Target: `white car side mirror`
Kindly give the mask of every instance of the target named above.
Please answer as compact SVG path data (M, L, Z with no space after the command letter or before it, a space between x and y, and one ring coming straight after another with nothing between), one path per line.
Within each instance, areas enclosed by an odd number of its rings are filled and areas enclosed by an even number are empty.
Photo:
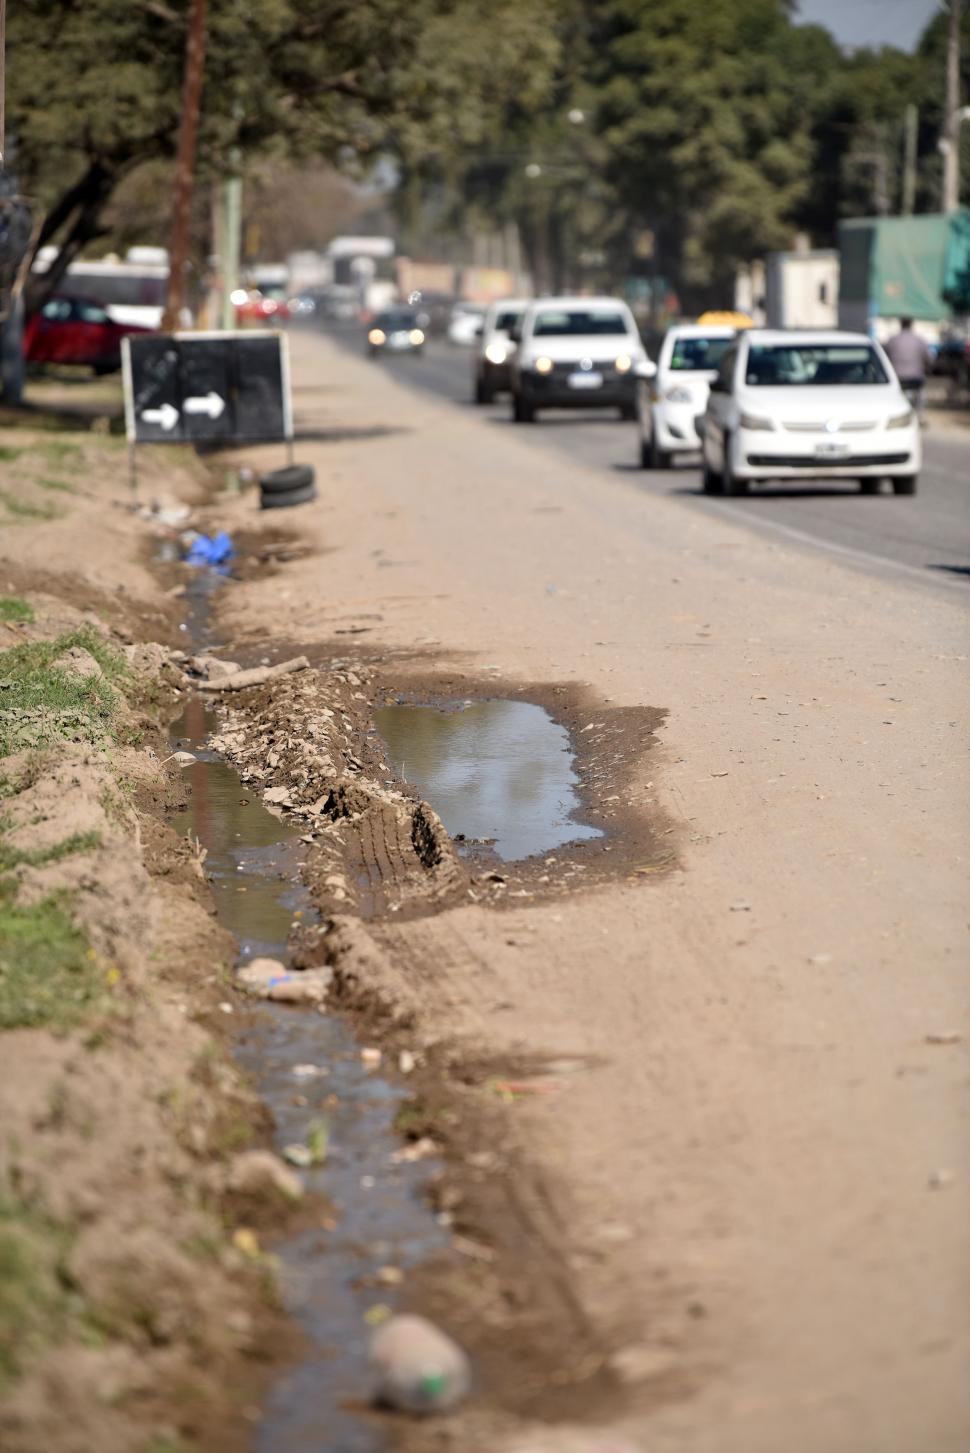
M655 377L657 372L657 367L655 363L649 359L645 359L637 364L635 370L636 376L645 380L649 380Z

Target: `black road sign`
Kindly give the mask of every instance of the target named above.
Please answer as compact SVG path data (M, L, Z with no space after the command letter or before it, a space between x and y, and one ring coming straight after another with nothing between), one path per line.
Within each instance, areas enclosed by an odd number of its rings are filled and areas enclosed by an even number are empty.
M292 418L286 338L277 332L253 331L131 335L122 341L127 438L130 443L213 442L267 442L292 439Z

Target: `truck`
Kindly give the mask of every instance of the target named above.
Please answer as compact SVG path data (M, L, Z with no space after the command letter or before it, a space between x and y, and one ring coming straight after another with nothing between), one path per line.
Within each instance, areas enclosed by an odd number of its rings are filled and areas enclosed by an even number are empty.
M970 304L966 287L962 304L959 294L959 280L970 272L970 214L967 210L951 214L929 214L913 216L852 219L839 223L839 248L841 259L838 326L870 333L881 339L896 331L900 318L911 317L921 335L933 344L939 340L942 325Z

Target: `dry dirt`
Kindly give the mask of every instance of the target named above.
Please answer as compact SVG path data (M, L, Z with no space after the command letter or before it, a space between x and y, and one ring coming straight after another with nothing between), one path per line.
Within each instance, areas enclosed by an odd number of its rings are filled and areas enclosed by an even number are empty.
M652 1450L731 1453L957 1450L968 1443L968 1220L966 912L965 615L956 604L787 549L531 446L521 432L403 390L383 373L315 338L293 339L300 457L316 465L321 498L286 521L310 553L225 592L219 620L230 653L245 661L306 651L323 674L262 701L258 731L287 730L297 692L310 719L355 676L358 709L302 783L319 817L320 902L337 916L329 949L349 996L426 1056L424 1093L453 1116L449 1152L458 1226L472 1243L466 1275L430 1274L422 1295L485 1362L482 1396L458 1419L405 1432L408 1449L484 1450L536 1417L559 1448L578 1419ZM381 869L359 833L390 812L361 735L369 704L397 692L445 696L511 692L555 704L556 685L597 722L615 711L640 722L642 742L600 777L581 759L589 811L612 812L617 870L570 882L564 854L545 885L531 867L498 886L429 871ZM410 809L399 803L379 840L405 863ZM249 499L213 516L228 528L257 527ZM349 826L326 794L352 780ZM237 702L237 753L244 756L249 706ZM637 874L636 833L654 873ZM292 780L285 759L264 785Z

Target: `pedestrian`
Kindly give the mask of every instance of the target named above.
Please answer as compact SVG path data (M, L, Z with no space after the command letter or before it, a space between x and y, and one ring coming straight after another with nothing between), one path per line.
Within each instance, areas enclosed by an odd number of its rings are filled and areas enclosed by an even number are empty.
M932 353L923 339L913 331L911 317L903 317L900 321L900 331L886 343L885 349L903 389L913 406L921 423L923 410L923 394L927 369L932 361Z

